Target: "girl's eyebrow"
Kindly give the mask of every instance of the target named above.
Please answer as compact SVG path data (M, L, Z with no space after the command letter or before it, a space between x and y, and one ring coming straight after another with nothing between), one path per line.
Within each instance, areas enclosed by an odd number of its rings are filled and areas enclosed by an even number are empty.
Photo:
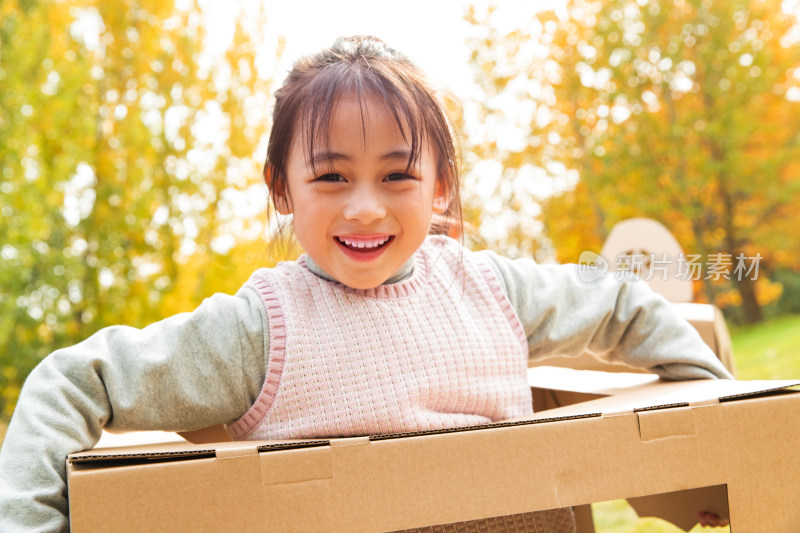
M411 157L411 150L407 148L402 148L385 153L380 159L385 160L396 159L400 159L408 161Z
M311 161L314 165L340 160L350 161L352 157L344 153L332 151L323 151L312 154ZM407 148L400 148L388 152L380 156L380 160L409 160L411 156L411 151Z

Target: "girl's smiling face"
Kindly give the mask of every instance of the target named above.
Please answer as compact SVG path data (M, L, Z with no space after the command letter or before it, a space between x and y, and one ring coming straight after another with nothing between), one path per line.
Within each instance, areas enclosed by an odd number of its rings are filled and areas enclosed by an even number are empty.
M364 289L378 286L401 269L427 237L433 212L443 212L448 200L437 183L437 163L428 143L424 143L416 163L408 169L411 150L407 135L403 135L394 116L382 101L369 96L361 100L354 96L342 96L334 109L327 143L316 143L311 161L301 134L295 135L286 165L288 197L276 199L276 209L283 214L293 214L294 231L299 242L316 264L336 280L350 287Z

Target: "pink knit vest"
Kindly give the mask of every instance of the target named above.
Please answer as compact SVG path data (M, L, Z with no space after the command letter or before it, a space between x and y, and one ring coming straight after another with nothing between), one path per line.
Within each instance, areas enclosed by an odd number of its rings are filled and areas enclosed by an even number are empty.
M307 269L304 259L257 271L248 283L263 299L269 322L270 348L264 386L253 406L227 430L238 440L289 439L366 435L470 426L532 414L532 397L526 378L528 349L523 328L491 267L476 255L447 237L429 237L415 256L414 272L408 280L362 291L320 278Z

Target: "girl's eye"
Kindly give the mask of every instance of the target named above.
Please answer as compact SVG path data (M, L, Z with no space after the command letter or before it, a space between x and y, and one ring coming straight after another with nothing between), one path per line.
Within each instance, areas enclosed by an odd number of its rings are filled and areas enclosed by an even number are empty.
M330 173L319 176L312 181L319 182L337 182L344 181L344 177L339 174L333 173Z
M416 178L410 174L399 172L395 172L397 173L392 173L388 175L383 179L386 181L396 181L411 180L415 180Z

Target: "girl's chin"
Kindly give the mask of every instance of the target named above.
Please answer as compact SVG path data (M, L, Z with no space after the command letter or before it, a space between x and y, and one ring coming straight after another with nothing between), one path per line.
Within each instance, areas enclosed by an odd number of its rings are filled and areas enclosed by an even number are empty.
M366 290L378 287L393 276L395 271L378 267L376 268L356 269L338 268L338 276L333 276L338 282L351 288L361 290Z

